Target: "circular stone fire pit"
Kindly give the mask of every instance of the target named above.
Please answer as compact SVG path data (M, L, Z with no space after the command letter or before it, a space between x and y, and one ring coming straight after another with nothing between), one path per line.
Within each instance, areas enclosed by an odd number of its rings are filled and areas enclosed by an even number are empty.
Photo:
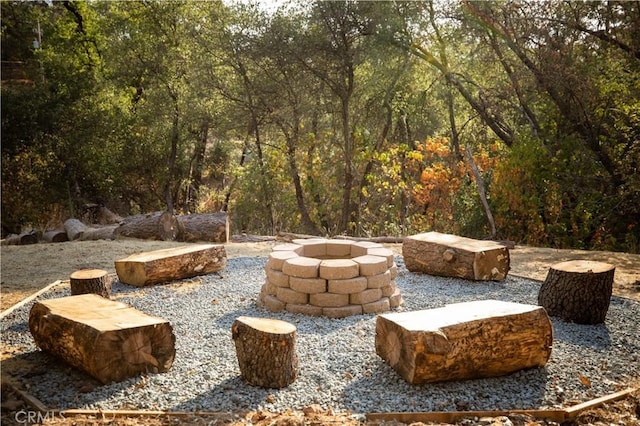
M261 290L259 300L268 309L274 312L285 310L293 313L338 318L361 314L385 312L402 304L402 297L395 284L397 269L392 251L376 243L316 238L294 240L290 243L275 246L269 257L266 267L266 281Z

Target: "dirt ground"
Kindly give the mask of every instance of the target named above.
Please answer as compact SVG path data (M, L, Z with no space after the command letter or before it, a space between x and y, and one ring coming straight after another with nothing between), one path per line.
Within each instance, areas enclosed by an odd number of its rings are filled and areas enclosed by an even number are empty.
M114 261L136 253L184 245L185 243L124 239L112 241L101 240L0 247L1 308L3 312L22 300L58 280L65 284L70 274L76 270L86 268L96 268L115 273ZM315 425L333 424L356 425L368 424L385 425L400 423L363 422L346 414L327 412L314 407L304 412L276 413L256 412L184 417L160 416L127 416L115 418L102 415L83 415L65 419L57 417L43 423L69 425L100 424L147 425L206 424ZM615 265L614 295L640 300L640 255L621 253L540 248L517 246L510 250L510 274L542 281L546 276L549 267L557 262L579 259L602 261ZM566 424L581 425L640 425L640 391L635 391L632 395L599 408L586 411L575 420ZM2 424L25 424L19 421L17 413L32 410L25 402L23 397L15 392L8 384L3 369L2 394ZM267 256L277 241L267 242L232 243L225 244L227 258L242 257ZM538 420L524 416L510 418L495 418L491 420L465 421L459 424L508 425L556 425L557 423ZM384 244L401 255L402 244ZM7 357L3 349L2 360Z

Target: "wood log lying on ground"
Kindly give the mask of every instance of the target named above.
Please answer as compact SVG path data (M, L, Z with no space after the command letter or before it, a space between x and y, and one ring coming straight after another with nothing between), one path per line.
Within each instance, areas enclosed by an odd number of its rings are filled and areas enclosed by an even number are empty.
M34 244L38 243L38 234L34 231L27 231L29 232L24 232L18 235L14 234L9 235L2 241L2 245L27 245Z
M69 240L66 231L62 229L57 229L53 230L49 230L43 233L43 240L47 242L52 243L65 242Z
M78 240L86 241L105 240L111 240L115 239L115 231L118 226L116 223L111 225L107 225L95 227L87 227L80 238Z
M229 241L229 219L226 212L219 212L217 213L195 214L177 216L179 227L178 240L188 242L203 241L224 243Z
M64 227L67 234L69 240L73 241L77 239L81 239L84 233L87 229L87 226L79 220L74 218L68 218L64 223Z
M232 326L232 337L235 343L238 362L242 377L250 384L267 388L283 388L294 382L298 373L298 357L296 349L296 328L293 324L275 319L241 316L236 319Z
M456 277L474 280L503 280L507 276L510 266L509 250L503 245L492 241L478 240L453 235L430 232L408 237L403 242L402 251L406 267L411 272L427 273L432 275Z
M442 308L410 312L382 314L377 317L375 343L376 353L390 365L408 382L414 384L442 381L499 376L527 368L544 366L550 357L553 338L551 322L545 310L538 306L490 300L485 300L448 305Z
M222 243L229 241L229 228L228 215L224 212L201 214L194 214L178 216L172 216L165 212L155 212L150 214L133 216L125 219L115 231L116 236L144 239L174 240L189 242L202 241Z
M70 276L70 287L72 295L89 294L96 294L106 298L110 298L112 283L112 279L105 270L95 269L81 269L83 270L74 271Z
M112 301L93 294L86 294L36 302L31 309L29 319L29 328L37 345L41 348L61 358L73 366L83 370L105 384L148 372L157 373L169 371L175 356L175 337L168 321L145 314L120 302Z
M123 259L115 261L115 267L119 280L123 283L136 286L143 286L201 275L221 271L227 264L226 251L224 245L202 244L153 251L135 254Z
M555 264L549 269L548 274L539 291L538 298L538 303L546 309L549 315L559 317L565 320L582 324L598 324L604 322L610 303L612 293L615 269L613 265L601 262L582 260L574 260Z

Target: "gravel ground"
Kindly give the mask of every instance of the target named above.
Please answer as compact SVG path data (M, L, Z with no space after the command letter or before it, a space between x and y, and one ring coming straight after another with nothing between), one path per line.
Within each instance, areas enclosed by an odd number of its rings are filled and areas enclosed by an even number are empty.
M313 404L339 412L432 411L561 408L618 391L640 378L640 335L637 330L640 319L640 302L613 296L605 324L591 326L572 324L553 319L554 343L551 357L546 367L521 371L504 377L413 386L407 383L375 354L375 315L361 315L338 320L281 313L275 314L256 307L256 299L264 278L265 257L231 258L222 273L174 283L139 289L116 283L112 292L116 298L145 312L170 320L176 336L176 360L168 373L138 377L108 385L101 385L90 377L38 350L27 328L29 304L2 319L2 343L13 350L16 357L39 365L36 369L10 371L30 393L50 408L121 409L156 409L178 411L298 410ZM286 389L270 390L252 387L241 381L230 329L234 319L242 315L278 318L295 324L298 330L299 377ZM494 299L536 305L539 283L511 276L501 282L475 282L408 273L401 258L396 257L400 272L396 282L406 300L401 310L408 311L438 307L451 303L484 299ZM40 296L47 298L69 295L67 287Z

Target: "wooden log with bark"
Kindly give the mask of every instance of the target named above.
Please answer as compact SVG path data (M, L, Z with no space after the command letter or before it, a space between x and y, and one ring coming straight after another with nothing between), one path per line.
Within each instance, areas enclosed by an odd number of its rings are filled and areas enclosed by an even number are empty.
M242 377L250 384L266 388L283 388L294 382L298 373L298 357L296 347L296 328L293 324L275 319L241 316L236 319L232 326L232 337L235 343L237 358Z
M224 243L229 241L229 219L226 212L183 215L177 217L179 228L179 232L177 238L180 241L190 242L201 241Z
M86 241L105 240L111 240L115 239L115 231L118 226L117 224L111 224L113 225L108 225L91 227L87 227L80 238L78 240Z
M229 241L229 228L228 215L224 212L205 214L196 214L173 216L166 212L153 213L125 218L115 232L117 237L126 237L143 239L166 240L173 240L189 242L201 241L223 243Z
M441 308L410 312L383 314L377 317L375 343L376 353L392 367L410 384L500 376L523 369L544 366L550 357L553 336L551 323L545 310L538 306L490 300L451 304Z
M64 227L67 234L69 240L72 241L79 239L81 239L85 231L87 231L87 227L84 223L77 219L73 218L68 218L64 223Z
M81 269L73 272L70 276L70 287L72 295L89 294L96 294L106 298L110 298L112 283L112 278L109 276L107 271L99 269Z
M31 231L24 232L20 234L11 234L7 236L3 241L2 239L2 245L27 245L34 244L38 243L38 235L35 231L31 230Z
M52 230L49 230L43 233L43 239L47 242L52 243L65 242L69 240L66 231L63 229L56 229Z
M167 320L145 314L120 302L109 300L94 294L87 294L40 301L35 303L30 311L29 328L37 345L42 349L62 359L75 367L83 370L103 383L117 382L144 373L161 373L169 370L175 357L175 338L171 326Z
M503 280L507 276L510 266L509 251L505 245L491 241L479 240L435 232L429 232L406 237L403 242L402 251L407 269L412 272L417 272L440 276L456 277L474 280Z
M574 260L554 264L549 270L546 278L539 290L538 303L546 309L549 315L561 318L567 321L583 324L597 324L604 323L609 306L612 293L615 270L613 265L601 262L582 260Z
M204 244L179 247L134 254L126 258L115 261L115 267L119 280L123 283L136 286L143 286L217 272L225 268L227 262L226 251L224 245Z

